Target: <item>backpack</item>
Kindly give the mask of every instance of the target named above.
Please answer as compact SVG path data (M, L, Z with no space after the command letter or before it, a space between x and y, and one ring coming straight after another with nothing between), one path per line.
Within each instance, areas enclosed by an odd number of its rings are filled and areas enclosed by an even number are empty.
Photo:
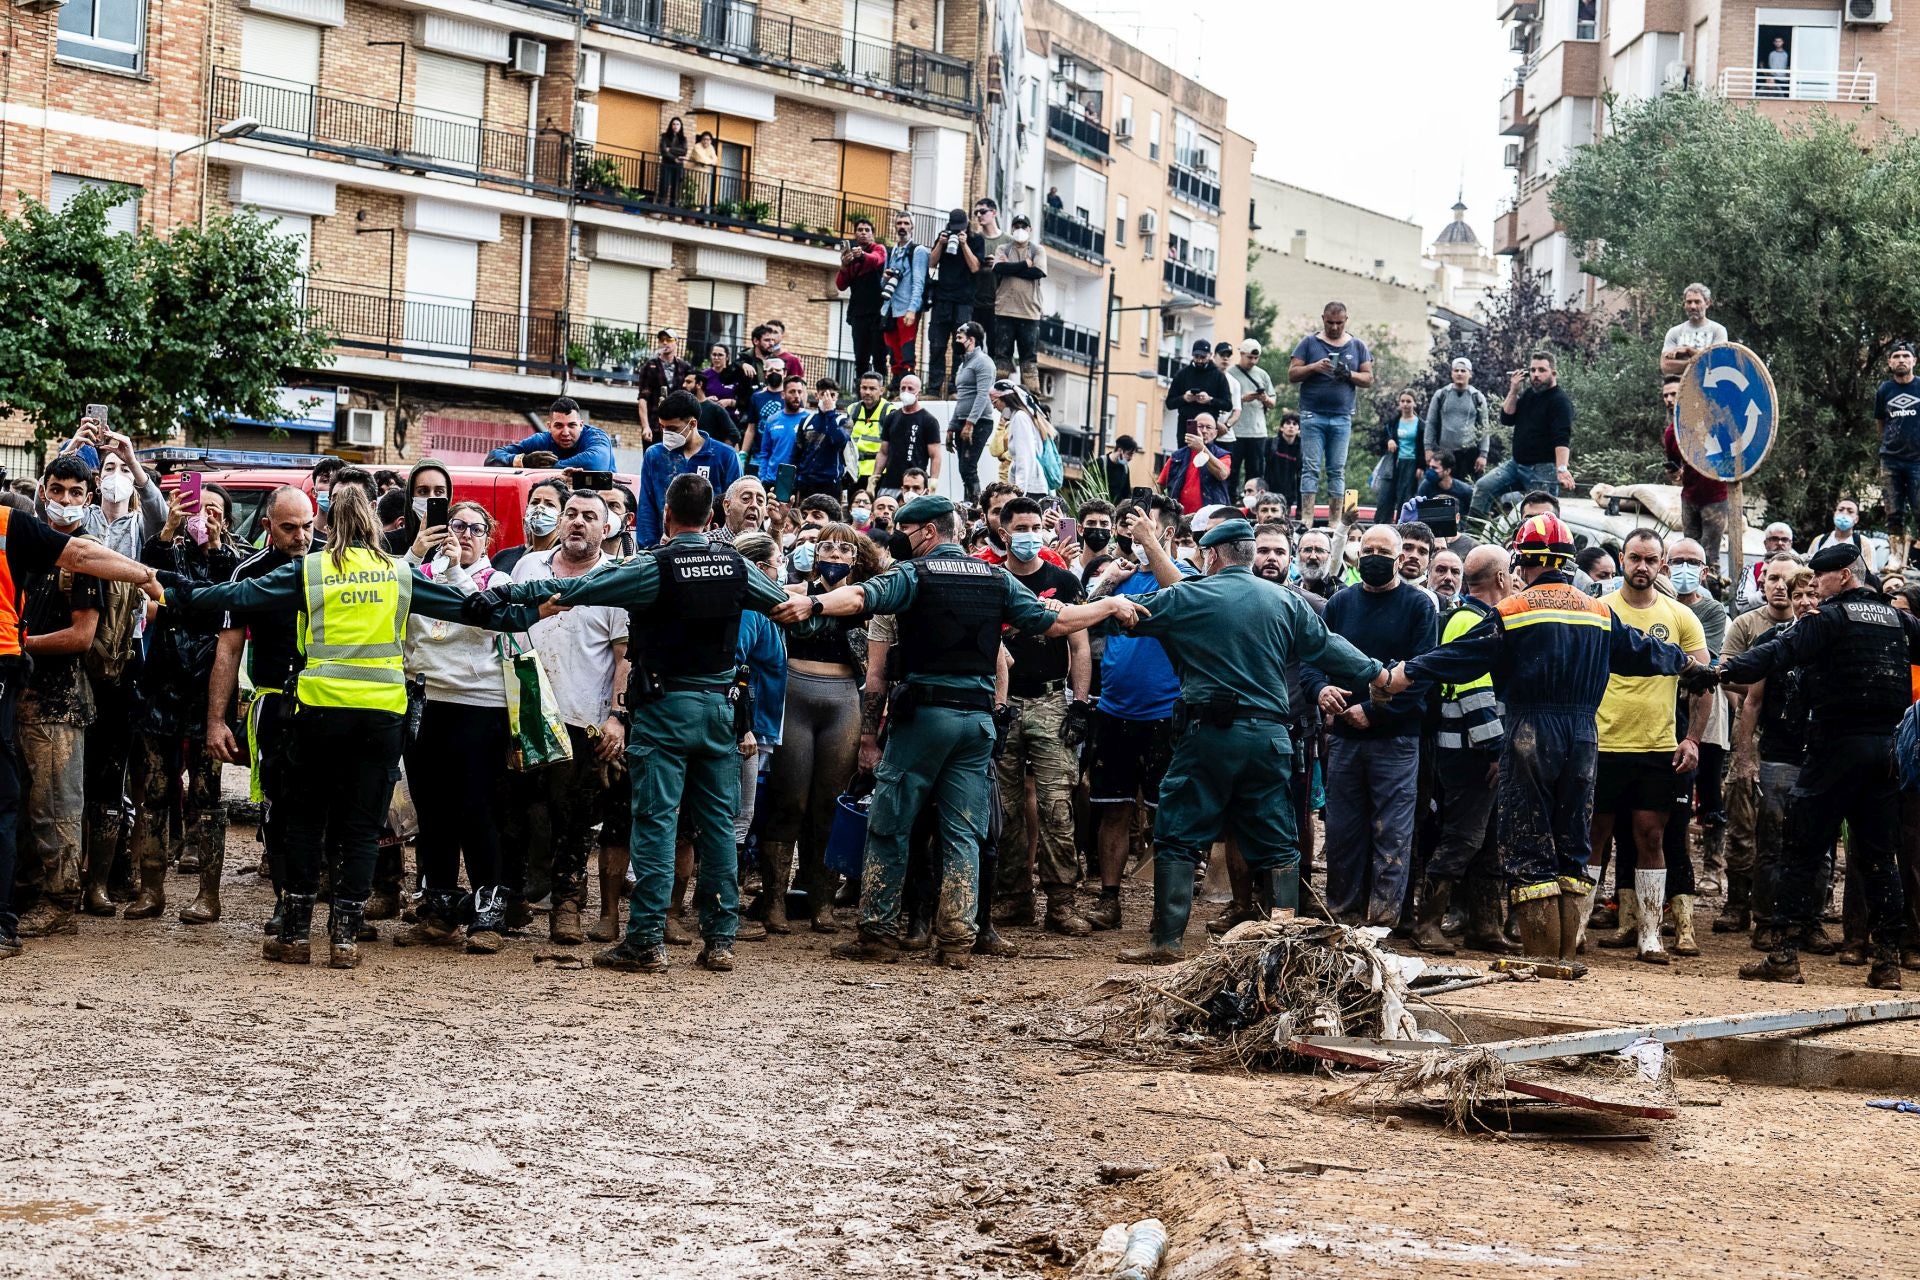
M1063 463L1053 436L1042 432L1041 439L1039 462L1047 483L1049 492L1057 492L1064 481L1064 472Z
M100 581L103 603L92 644L83 656L84 668L95 681L114 681L119 679L138 645L138 624L144 617L145 595L136 584L104 580ZM73 571L61 569L59 583L61 590L72 590ZM76 535L97 543L99 539L90 535Z

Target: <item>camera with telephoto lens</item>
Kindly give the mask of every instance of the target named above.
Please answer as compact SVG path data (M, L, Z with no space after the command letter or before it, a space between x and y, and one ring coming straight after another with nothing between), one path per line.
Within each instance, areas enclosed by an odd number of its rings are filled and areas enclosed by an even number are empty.
M902 274L899 270L889 268L884 271L882 283L880 289L880 298L883 304L890 301L901 280Z

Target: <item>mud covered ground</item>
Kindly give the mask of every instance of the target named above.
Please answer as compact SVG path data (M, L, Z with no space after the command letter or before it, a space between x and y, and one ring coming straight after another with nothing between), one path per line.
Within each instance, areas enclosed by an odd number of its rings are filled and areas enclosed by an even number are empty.
M645 978L555 967L552 948L522 937L493 958L371 945L359 972L266 965L257 952L267 897L250 872L251 830L234 829L226 920L193 930L172 919L191 887L175 876L165 923L83 920L79 937L40 942L1 969L0 1222L5 1275L930 1277L1062 1275L1110 1222L1157 1212L1169 1220L1179 1277L1315 1275L1858 1276L1911 1274L1920 1263L1920 1118L1867 1111L1859 1094L1687 1081L1683 1115L1642 1142L1550 1135L1455 1137L1416 1117L1352 1114L1313 1105L1333 1087L1316 1078L1211 1076L1131 1066L1059 1043L1062 1013L1112 970L1113 936L1076 941L1016 930L1027 956L962 973L833 963L819 935L741 945L739 972L712 976L680 952L669 976ZM1813 959L1807 989L1758 991L1728 979L1746 952L1718 939L1707 957L1658 972L1608 952L1570 1005L1588 1017L1839 1003L1863 995L1856 971ZM1160 1166L1144 1177L1103 1184L1101 1164ZM1123 940L1138 939L1150 904L1136 887ZM1913 1023L1882 1042L1920 1043Z

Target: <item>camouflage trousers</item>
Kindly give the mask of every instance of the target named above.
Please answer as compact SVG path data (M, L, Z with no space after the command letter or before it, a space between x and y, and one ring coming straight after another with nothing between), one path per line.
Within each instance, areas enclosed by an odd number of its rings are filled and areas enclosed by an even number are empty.
M1035 867L1042 886L1072 886L1081 878L1071 794L1078 775L1078 761L1061 738L1066 709L1065 693L1056 691L1029 698L1010 698L1009 703L1017 715L997 765L1004 817L996 890L998 896L1015 896L1024 891L1031 892L1025 857L1028 835L1026 828L1025 778L1030 768L1034 781L1038 826Z
M82 821L84 812L85 728L79 724L33 720L23 714L17 731L25 782L22 883L36 886L48 901L70 910L78 904L81 889Z

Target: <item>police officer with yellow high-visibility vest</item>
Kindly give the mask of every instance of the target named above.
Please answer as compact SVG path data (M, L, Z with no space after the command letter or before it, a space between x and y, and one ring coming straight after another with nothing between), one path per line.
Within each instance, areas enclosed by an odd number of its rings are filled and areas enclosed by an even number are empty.
M331 968L355 968L360 961L356 940L371 887L380 830L398 772L407 707L402 645L411 613L446 621L479 623L457 589L417 576L402 559L387 553L372 501L359 486L342 485L332 493L327 547L256 579L195 588L165 573L167 605L192 610L248 612L292 607L299 611L299 643L306 662L297 677L289 769L303 780L285 799L284 878L280 933L267 938L262 952L268 960L297 964L310 963L309 935L328 823L333 821L341 843L329 924Z
M879 373L870 371L861 375L857 389L858 401L850 408L849 425L851 440L857 455L856 489L871 487L874 481L877 458L883 443L882 423L892 408L884 395L884 380Z

